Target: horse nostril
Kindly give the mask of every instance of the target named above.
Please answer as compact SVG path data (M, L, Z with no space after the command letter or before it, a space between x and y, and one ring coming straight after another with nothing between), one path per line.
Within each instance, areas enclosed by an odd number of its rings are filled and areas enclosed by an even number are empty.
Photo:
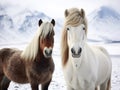
M78 50L78 54L80 54L82 52L82 48L79 48Z
M47 49L46 51L45 49L45 54L48 55Z
M72 55L73 54L75 54L75 52L74 48L71 48Z
M52 54L52 50L49 51L45 50L45 54L49 56Z
M52 54L52 50L50 50L49 54L51 55Z

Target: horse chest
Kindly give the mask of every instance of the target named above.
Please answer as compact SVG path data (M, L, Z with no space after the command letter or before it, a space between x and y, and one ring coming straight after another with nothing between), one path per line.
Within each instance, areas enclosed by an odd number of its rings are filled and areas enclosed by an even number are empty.
M50 73L51 72L52 74L51 67L47 66L49 67L45 67L37 66L39 67L36 66L34 67L33 68L33 72L38 75L46 74L46 75Z
M41 82L45 82L49 80L50 80L50 78L52 77L53 69L54 68L49 65L50 64L46 65L38 63L34 63L30 69L29 67L28 73L30 74L30 78L34 80L36 80L36 82L41 83Z
M94 80L92 80L91 81L90 76L83 75L78 72L73 72L73 73L70 79L69 84L76 90L80 90L78 89L85 90L90 90L87 88L91 88L89 87L93 86L94 82Z
M35 62L32 64L32 68L36 73L40 74L41 73L46 73L53 72L54 66L53 62L52 64L49 62L44 63L46 62Z
M87 70L83 69L81 69L85 67L80 66L82 67L80 68L78 67L74 67L74 68L69 65L67 66L66 66L65 70L64 68L65 77L68 82L67 81L68 85L69 85L75 89L75 90L79 90L79 89L83 90L87 90L88 86L89 88L92 86L93 86L95 79L96 78L92 78L94 77L89 73L91 72L90 68L86 69Z

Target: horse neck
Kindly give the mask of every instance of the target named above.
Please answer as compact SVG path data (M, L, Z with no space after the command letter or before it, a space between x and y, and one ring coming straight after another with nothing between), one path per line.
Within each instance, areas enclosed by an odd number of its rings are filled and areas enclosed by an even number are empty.
M78 70L76 69L81 67L81 64L88 62L86 60L87 53L87 49L89 49L89 46L86 42L83 48L82 51L80 58L76 58L76 60L73 60L71 54L69 52L69 59L72 59L70 61L73 66L73 68L76 68L74 70ZM78 67L76 67L76 66L77 66Z
M49 62L50 58L45 58L45 55L44 57L43 53L41 49L39 49L38 53L35 59L35 61L40 62L40 63L43 62Z

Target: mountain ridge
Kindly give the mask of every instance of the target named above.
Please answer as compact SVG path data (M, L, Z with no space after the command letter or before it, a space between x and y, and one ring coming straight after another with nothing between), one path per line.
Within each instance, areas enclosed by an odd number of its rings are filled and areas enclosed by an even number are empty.
M42 12L33 11L28 9L23 9L14 13L14 12L11 14L9 14L9 12L11 13L14 8L15 7L12 7L8 8L10 7L9 6L0 5L0 11L1 9L0 13L1 11L0 16L0 43L5 43L9 41L9 42L13 42L17 41L15 42L29 41L33 36L38 27L38 23L39 19L45 20L47 21L51 19L50 17L46 15ZM16 7L16 11L17 9L18 8L20 7ZM10 9L8 12L7 8L8 9L9 8ZM25 39L27 38L28 40Z
M118 37L120 34L120 15L117 11L110 7L106 6L103 6L95 10L91 13L88 15L88 26L90 34L92 32L97 35L104 41L106 42L115 41L120 41L120 37ZM94 37L89 37L92 38L94 39Z
M40 18L44 20L42 21L50 21L51 19L52 18L48 16L42 12L39 12L34 10L24 9L20 9L16 12L11 14L11 12L14 8L15 7L0 5L0 11L1 9L0 18L0 43L4 43L7 41L12 41L10 42L18 41L25 42L25 41L27 37L27 41L31 41L30 40L33 36L38 27L38 22ZM106 6L103 6L95 10L87 16L88 18L88 40L93 41L102 41L109 42L120 41L120 37L118 37L120 34L120 30L119 32L120 26L120 15L117 11L110 7ZM63 20L61 19L56 19L56 23L55 28L57 36L58 38L58 34L60 36L62 25L63 27ZM7 10L9 7L9 11ZM9 33L9 37L8 35ZM17 8L16 9L17 11Z

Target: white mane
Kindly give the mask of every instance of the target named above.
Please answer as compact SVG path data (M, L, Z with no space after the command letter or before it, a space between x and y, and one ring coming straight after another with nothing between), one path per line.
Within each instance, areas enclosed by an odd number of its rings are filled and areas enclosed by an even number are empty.
M39 41L40 38L44 39L48 34L49 32L50 34L53 30L53 25L51 23L47 22L43 22L38 29L33 39L28 45L25 49L21 54L21 57L26 60L34 60L37 55L39 47L39 43L40 39Z

